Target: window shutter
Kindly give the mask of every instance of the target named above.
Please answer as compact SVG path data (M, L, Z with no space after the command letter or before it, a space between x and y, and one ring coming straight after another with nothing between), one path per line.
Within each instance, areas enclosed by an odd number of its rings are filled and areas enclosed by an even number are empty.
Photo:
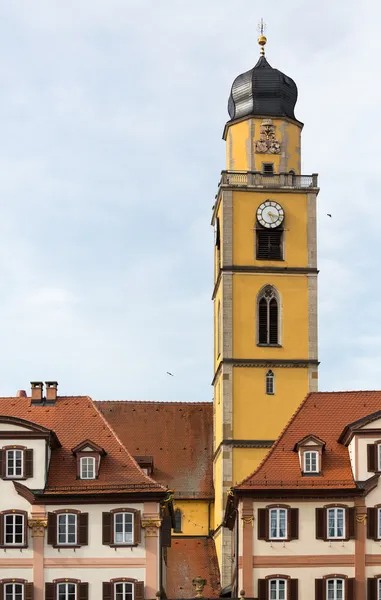
M326 587L326 581L322 579L315 579L315 600L327 600L325 599L326 593L325 595Z
M167 515L163 517L163 518L161 526L161 542L163 547L171 547L171 516Z
M368 458L367 470L370 472L375 472L378 470L377 467L377 452L378 446L375 444L368 444L367 447L367 460Z
M367 579L367 600L377 600L377 578L373 577Z
M0 582L0 600L4 600L3 599L4 594L3 583Z
M282 230L256 229L256 258L259 260L277 260L282 259Z
M269 514L268 509L258 509L258 539L261 540L268 540L269 536Z
M298 539L299 535L299 509L295 508L290 508L292 509L288 509L289 521L289 532L288 536L290 540L297 539Z
M267 580L263 579L258 579L258 600L268 600L268 587L269 585Z
M24 600L33 600L34 594L34 584L32 583L26 583L24 586Z
M367 510L367 538L376 540L377 538L378 531L376 530L378 529L377 525L378 525L377 521L378 511L377 509L372 507L368 507Z
M78 584L78 589L79 591L78 596L78 600L88 600L88 583L86 582L82 582Z
M346 594L345 596L346 600L354 600L355 596L355 578L347 578L345 582Z
M351 508L346 509L346 537L349 539L355 539L356 537L356 509L353 507L349 507Z
M84 545L88 545L88 513L81 513L77 515L78 523L77 521L78 533L78 541L79 545L83 546Z
M102 599L105 600L112 600L112 593L113 585L110 583L112 582L103 582L103 592ZM108 513L102 513L105 514L110 514Z
M2 479L5 475L5 461L6 455L5 451L1 449L0 452L0 476Z
M56 596L56 584L52 583L45 583L45 600L55 600Z
M292 579L288 580L289 587L290 585L288 599L291 600L298 600L298 579Z
M26 548L28 545L28 535L29 531L28 524L28 515L25 511L24 515L23 524L23 542Z
M138 582L135 582L134 591L135 592L134 597L135 600L144 600L144 582L140 581L136 581Z
M102 545L109 545L113 543L113 514L109 512L102 512Z
M54 513L48 513L47 537L47 543L51 545L56 545L57 543L57 515Z
M33 476L33 449L26 449L24 455L25 463L25 467L24 476L27 478L32 478Z
M134 543L138 545L141 541L141 515L140 511L138 511L134 513Z
M0 514L0 546L4 546L4 515Z
M274 297L270 302L269 309L270 313L269 318L269 325L270 329L269 334L269 344L278 344L278 305L277 301Z
M258 342L261 344L268 344L267 337L267 313L268 307L266 299L262 298L259 302L258 313L258 317L259 321L258 326Z
M325 540L327 536L326 525L326 509L322 508L316 508L316 539L320 539Z

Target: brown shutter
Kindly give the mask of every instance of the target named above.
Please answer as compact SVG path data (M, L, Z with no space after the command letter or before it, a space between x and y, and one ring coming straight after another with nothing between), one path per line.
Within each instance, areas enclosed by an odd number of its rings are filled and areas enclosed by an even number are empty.
M5 518L3 514L0 514L0 546L4 546L4 518Z
M103 597L102 595L103 600L112 600L112 593L113 585L110 583L112 582L103 582ZM108 513L103 513L106 514L110 514Z
M356 509L353 507L351 507L346 509L346 537L349 539L355 539L356 537Z
M0 583L0 600L3 600L4 592L4 590L3 585L4 585L1 581Z
M56 584L52 583L45 583L45 600L55 600L56 594Z
M368 507L367 510L367 538L370 539L377 539L378 532L377 529L377 521L378 511L377 509L372 507Z
M373 577L367 579L367 600L377 600L377 578Z
M109 512L102 512L102 544L109 545L113 543L113 514Z
M299 535L299 509L295 508L290 508L292 509L288 509L289 529L289 534L288 536L290 540L298 539Z
M367 470L370 472L375 472L378 470L377 467L377 450L378 446L375 444L368 444L367 447L367 460L368 458Z
M269 513L268 509L258 509L258 539L261 540L268 540L269 536Z
M140 511L138 511L134 513L134 543L138 545L141 541L141 515Z
M291 579L287 581L290 587L288 596L289 600L298 600L298 579Z
M0 452L0 476L2 479L5 475L5 463L6 453L5 451L1 449Z
M169 515L165 515L162 521L161 528L161 545L164 547L171 547L171 518Z
M57 515L54 513L50 513L49 511L48 515L47 536L47 543L51 545L56 545L57 543Z
M258 600L268 600L268 587L269 585L267 580L263 579L258 579Z
M77 515L78 541L79 545L83 546L84 545L88 545L88 513L81 513Z
M26 583L24 586L24 600L33 600L34 594L34 587L33 583Z
M345 599L348 600L354 600L355 596L355 578L348 578L345 583L346 590Z
M316 539L321 539L325 540L327 538L326 521L326 509L322 508L316 508Z
M28 535L29 531L28 524L28 514L29 513L25 512L22 514L24 515L23 522L23 542L26 547L28 546Z
M325 595L326 587L326 581L322 579L315 579L315 600L325 600L325 599L326 593Z
M135 582L134 596L134 600L144 600L144 582L140 581L136 581L138 582Z
M82 582L78 584L78 588L79 592L78 596L78 600L88 600L88 583L86 582Z
M33 449L26 449L24 453L25 467L24 476L27 478L32 478L33 476Z

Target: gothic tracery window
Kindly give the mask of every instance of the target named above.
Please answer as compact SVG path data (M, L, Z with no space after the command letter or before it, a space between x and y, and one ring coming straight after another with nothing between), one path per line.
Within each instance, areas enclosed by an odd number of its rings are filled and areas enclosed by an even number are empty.
M275 290L272 286L266 286L260 293L258 299L258 324L257 339L259 345L279 345L279 305L278 296Z

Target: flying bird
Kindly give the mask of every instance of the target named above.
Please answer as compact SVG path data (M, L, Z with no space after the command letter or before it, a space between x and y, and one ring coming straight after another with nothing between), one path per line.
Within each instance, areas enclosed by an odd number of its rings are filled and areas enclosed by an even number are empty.
M328 213L327 212L327 217L328 215L331 219L332 217L332 215Z
M168 372L167 373L167 374L173 377L174 375L172 373Z

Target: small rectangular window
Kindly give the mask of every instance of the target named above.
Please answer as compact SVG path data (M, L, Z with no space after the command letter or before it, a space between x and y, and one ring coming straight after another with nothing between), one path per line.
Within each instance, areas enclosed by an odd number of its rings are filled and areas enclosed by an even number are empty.
M307 451L309 452L304 452L304 473L317 473L318 471L318 452L314 451Z
M328 528L327 537L333 539L343 539L345 536L345 508L328 508L327 511L327 526Z
M114 544L133 544L133 513L114 513Z
M279 229L264 229L256 228L256 260L283 260L283 230Z
M132 583L127 582L124 582L120 583L116 583L115 586L115 600L133 600L134 597L133 590L134 587Z
M23 600L24 596L24 585L20 583L8 583L4 585L4 594L5 600Z
M95 458L93 457L81 457L80 462L80 478L83 479L95 479Z
M24 542L24 515L16 514L7 514L4 519L5 531L4 541L5 545L22 545Z
M76 600L76 597L77 587L75 583L61 583L57 584L57 594L58 600Z
M6 477L11 478L19 478L23 476L23 458L24 452L20 449L10 449L6 451Z
M286 588L287 582L283 579L273 579L269 581L269 600L286 600Z
M263 163L262 166L262 171L263 175L265 175L269 176L274 175L274 164L272 163Z
M76 537L77 527L77 515L70 513L64 513L58 515L57 524L57 539L58 545L76 545L77 541Z
M270 509L269 514L270 517L269 522L270 532L269 539L287 539L287 509L279 508Z
M327 600L344 600L344 579L339 579L334 578L332 579L327 579Z

